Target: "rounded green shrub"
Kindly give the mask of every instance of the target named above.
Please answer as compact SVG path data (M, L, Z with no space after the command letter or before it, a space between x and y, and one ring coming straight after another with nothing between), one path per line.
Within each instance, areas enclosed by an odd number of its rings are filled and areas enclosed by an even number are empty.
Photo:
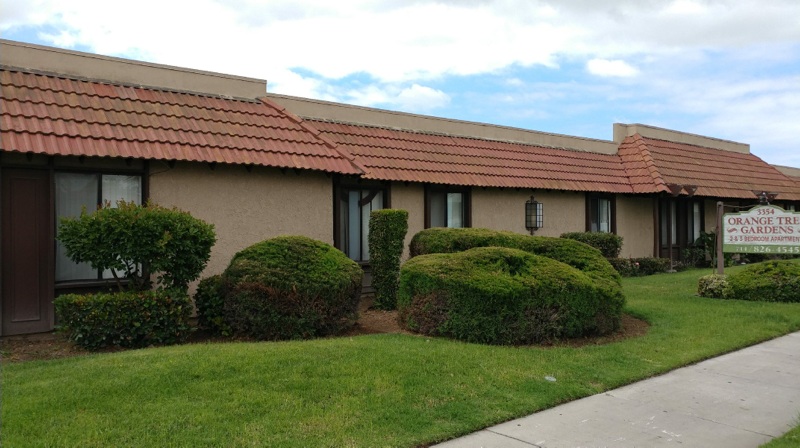
M301 339L334 334L353 324L357 316L363 272L359 266L340 251L325 243L301 236L283 236L261 242L247 248L236 254L222 276L221 290L223 295L225 320L233 332L264 340Z
M188 284L199 277L209 259L211 250L216 240L213 226L176 208L165 208L152 203L141 205L130 202L119 201L114 207L108 205L91 213L83 211L79 217L62 219L59 227L58 238L63 244L70 259L76 262L89 262L93 269L110 270L116 279L119 289L123 290L122 278L127 280L128 289L149 290L154 277L157 289L177 288L188 294Z
M723 298L744 300L778 302L800 302L800 264L790 261L775 260L747 266L743 270L727 275L727 287Z
M222 276L218 274L202 279L198 285L194 297L194 301L197 312L198 326L200 329L209 331L214 334L219 334L226 335L230 334L230 327L225 323L224 312L224 302L221 289L222 285Z
M608 289L609 294L621 297L621 278L619 274L598 249L572 239L531 236L510 232L476 228L451 229L447 228L432 228L421 231L414 236L410 244L410 252L412 257L425 254L458 252L478 247L503 247L514 248L560 261L581 271L601 284L603 288Z
M623 301L622 296L612 294L589 275L564 263L517 249L497 247L473 248L462 252L433 254L418 256L405 263L401 271L398 307L401 324L413 331L432 336L444 336L471 342L494 344L529 344L556 338L608 333L618 327Z
M725 297L727 289L728 289L727 276L718 274L711 274L700 277L698 281L698 295L701 297L716 298L720 299Z

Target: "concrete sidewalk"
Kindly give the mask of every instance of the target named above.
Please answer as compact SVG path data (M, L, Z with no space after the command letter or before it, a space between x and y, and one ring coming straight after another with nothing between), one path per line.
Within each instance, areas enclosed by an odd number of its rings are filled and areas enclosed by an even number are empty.
M800 413L800 332L798 332L617 389L575 401L522 418L501 424L436 446L443 447L551 448L596 447L688 447L753 448L785 433L797 424Z

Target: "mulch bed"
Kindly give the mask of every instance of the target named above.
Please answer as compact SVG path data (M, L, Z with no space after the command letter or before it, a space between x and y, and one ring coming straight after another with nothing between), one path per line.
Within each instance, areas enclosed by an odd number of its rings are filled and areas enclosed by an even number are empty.
M73 344L62 334L51 332L40 334L0 337L0 362L16 362L54 359L89 354L90 352ZM359 319L353 327L342 335L346 337L369 334L392 333L413 334L401 328L398 323L396 311L383 311L372 308L372 300L367 298L360 304ZM546 344L544 346L561 347L565 346L572 347L606 344L644 335L650 326L647 322L623 313L620 330L607 336L578 338ZM190 338L189 343L220 342L232 341L230 338L213 337L203 332L195 332ZM109 348L100 352L111 352L124 350L120 348Z

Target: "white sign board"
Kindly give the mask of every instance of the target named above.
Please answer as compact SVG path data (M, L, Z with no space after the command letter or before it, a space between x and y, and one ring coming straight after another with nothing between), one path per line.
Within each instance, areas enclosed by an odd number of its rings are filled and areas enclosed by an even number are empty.
M800 254L800 213L787 211L779 207L771 205L758 206L746 212L727 214L723 215L722 227L723 231L723 253L759 253L782 254Z

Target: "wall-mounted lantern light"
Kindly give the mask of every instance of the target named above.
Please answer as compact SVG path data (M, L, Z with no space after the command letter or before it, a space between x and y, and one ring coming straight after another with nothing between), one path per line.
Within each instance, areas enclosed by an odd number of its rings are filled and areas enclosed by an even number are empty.
M531 196L530 200L526 201L525 208L525 224L527 229L533 234L537 230L543 227L543 204L535 200L534 196Z

